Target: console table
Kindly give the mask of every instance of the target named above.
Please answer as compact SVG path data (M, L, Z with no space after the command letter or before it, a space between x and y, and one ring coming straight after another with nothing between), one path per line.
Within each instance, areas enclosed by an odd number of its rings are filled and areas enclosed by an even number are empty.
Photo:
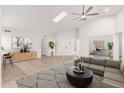
M37 53L32 51L33 52L22 52L24 53L17 52L12 54L13 63L14 62L24 61L29 60L36 59L37 57Z

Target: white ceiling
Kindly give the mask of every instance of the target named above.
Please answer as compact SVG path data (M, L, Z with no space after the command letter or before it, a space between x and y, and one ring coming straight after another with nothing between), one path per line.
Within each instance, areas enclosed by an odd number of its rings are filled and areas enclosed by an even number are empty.
M73 18L78 17L70 13L75 12L80 13L82 10L82 6L72 5L67 5L69 6L64 5L60 5L56 6L55 5L51 6L43 5L36 6L32 5L33 6L3 6L3 25L6 27L10 27L18 29L23 29L21 30L36 32L40 34L45 34L49 33L52 34L57 33L61 31L69 30L73 30L80 26L82 23L83 22L76 21L72 21ZM100 16L114 15L118 13L116 12L119 12L122 7L123 6L106 6L100 5L98 6L94 6L94 10L93 8L92 12L99 12L100 14ZM68 15L59 22L57 23L55 23L51 20L60 13L62 12L63 11L67 12ZM111 10L108 13L104 12L105 7L106 8L108 8ZM94 18L96 17L89 17L88 20ZM85 9L86 9L90 6L86 6Z

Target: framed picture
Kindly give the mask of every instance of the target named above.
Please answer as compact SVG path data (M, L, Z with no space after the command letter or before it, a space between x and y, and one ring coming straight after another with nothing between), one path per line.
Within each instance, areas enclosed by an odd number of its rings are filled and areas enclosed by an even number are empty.
M23 42L25 40L21 37L18 37L14 36L13 38L12 36L12 48L15 49L19 49L23 46Z
M15 51L20 51L22 49L26 48L27 51L30 51L32 47L32 40L28 38L26 38L14 36L13 38L12 36L12 49Z

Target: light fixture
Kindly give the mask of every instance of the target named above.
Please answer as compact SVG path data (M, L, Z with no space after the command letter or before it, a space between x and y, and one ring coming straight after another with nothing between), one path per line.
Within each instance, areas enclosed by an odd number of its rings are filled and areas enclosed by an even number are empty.
M104 9L105 12L109 12L109 8L105 8L107 9Z
M81 16L82 19L87 17L84 15Z
M67 16L67 13L63 11L60 13L60 14L55 17L52 21L56 23L63 19L63 18Z
M9 30L5 29L4 32L12 33L11 32L11 30Z

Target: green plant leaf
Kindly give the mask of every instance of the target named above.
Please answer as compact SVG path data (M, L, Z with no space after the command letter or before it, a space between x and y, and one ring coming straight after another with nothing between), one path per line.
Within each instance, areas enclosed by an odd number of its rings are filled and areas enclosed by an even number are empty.
M48 43L50 48L53 50L55 47L55 43L53 41L49 41L49 43Z
M113 42L108 42L107 45L108 50L111 51L113 48Z

